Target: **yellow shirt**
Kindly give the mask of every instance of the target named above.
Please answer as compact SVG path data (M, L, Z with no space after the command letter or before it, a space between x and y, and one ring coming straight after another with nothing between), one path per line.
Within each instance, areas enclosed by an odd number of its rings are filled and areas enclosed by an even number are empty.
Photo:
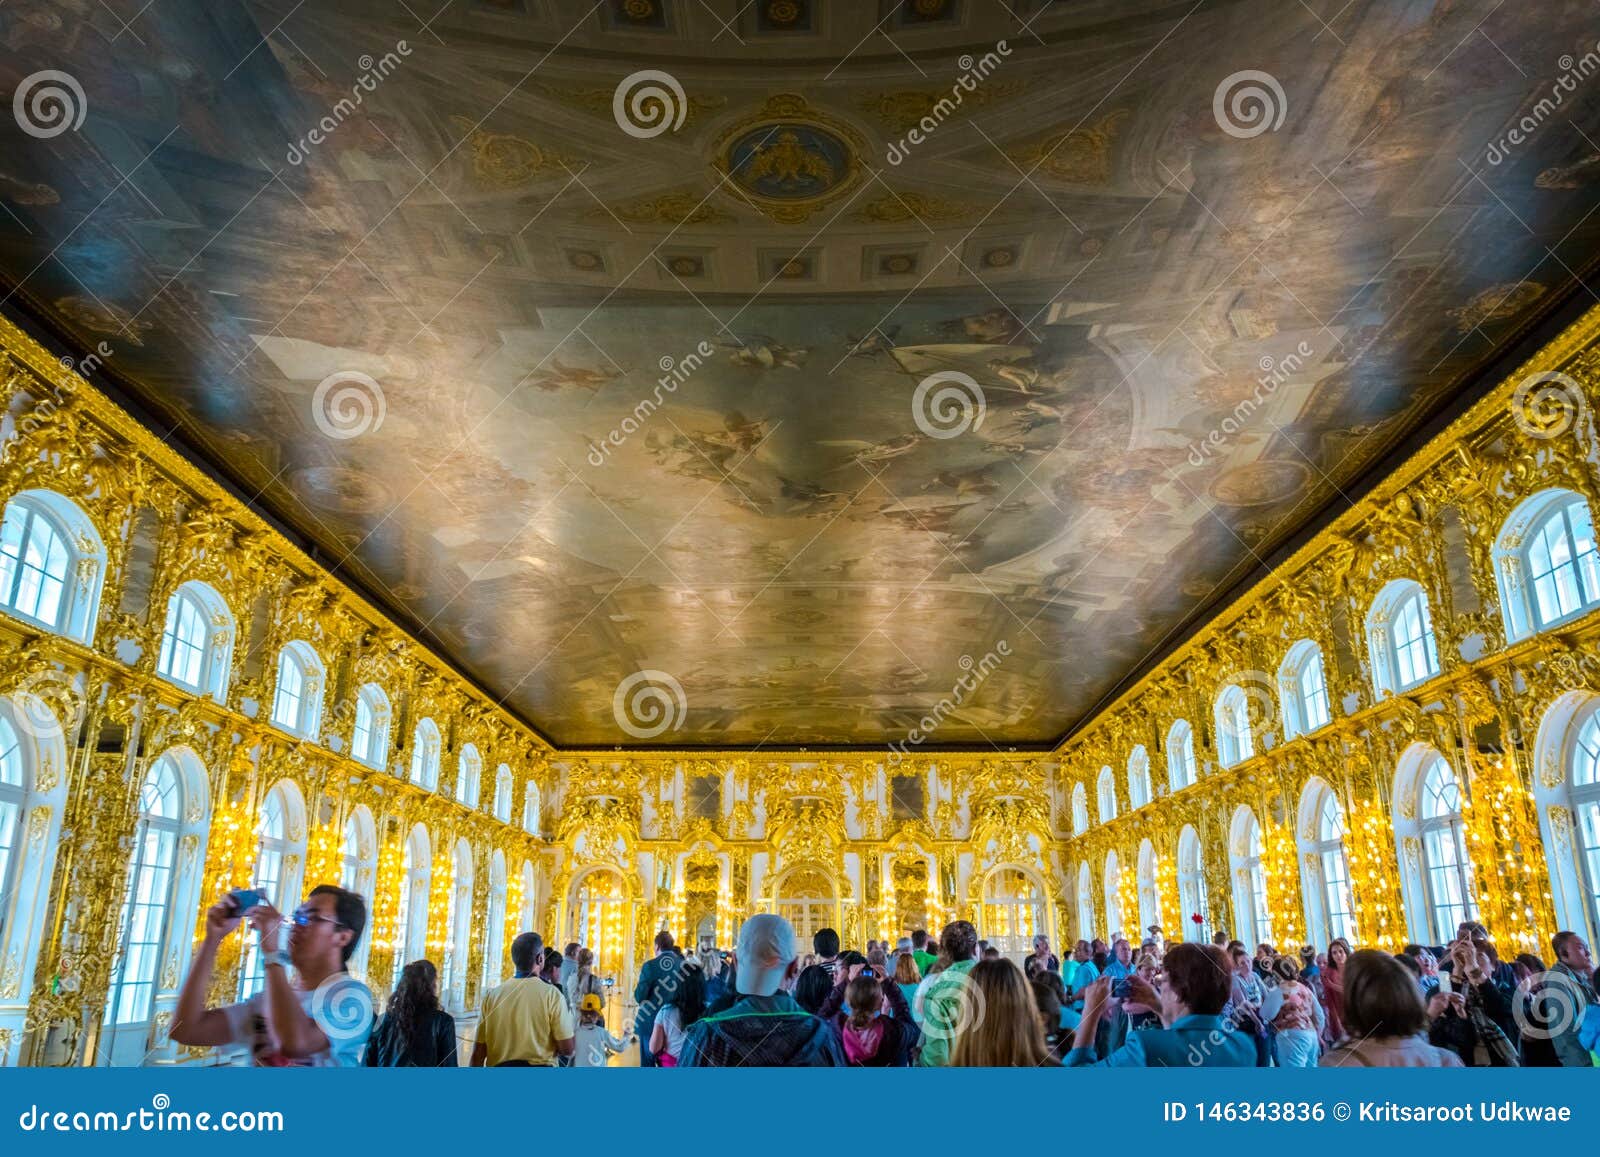
M556 1043L574 1038L574 1026L571 1012L557 988L537 978L507 980L485 996L476 1039L487 1048L487 1065L494 1066L510 1060L518 1060L541 1066L554 1066Z

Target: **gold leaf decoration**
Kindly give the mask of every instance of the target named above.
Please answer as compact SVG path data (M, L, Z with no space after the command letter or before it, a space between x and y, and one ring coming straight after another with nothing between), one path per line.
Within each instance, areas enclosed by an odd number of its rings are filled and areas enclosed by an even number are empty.
M1093 126L1083 126L1055 133L1037 142L1007 150L1007 156L1026 172L1037 172L1052 180L1081 185L1105 185L1111 180L1113 147L1116 134L1130 113L1126 108L1109 113Z

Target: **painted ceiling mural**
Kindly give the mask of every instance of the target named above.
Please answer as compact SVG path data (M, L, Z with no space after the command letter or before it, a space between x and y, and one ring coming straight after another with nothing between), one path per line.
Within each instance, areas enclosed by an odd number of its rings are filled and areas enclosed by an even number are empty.
M0 118L0 309L25 310L103 362L101 370L455 662L560 745L833 744L1030 744L1054 741L1403 436L1461 398L1475 370L1569 294L1600 237L1600 82L1595 11L1587 0L1481 3L1084 0L1076 3L463 0L437 5L11 0L0 9L0 72L11 116ZM660 721L632 718L632 692L667 687Z

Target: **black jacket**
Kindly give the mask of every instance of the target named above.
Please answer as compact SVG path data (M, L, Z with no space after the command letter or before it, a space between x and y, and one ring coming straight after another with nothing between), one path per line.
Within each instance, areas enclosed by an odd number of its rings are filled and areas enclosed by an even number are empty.
M428 1031L421 1033L412 1041L409 1050L404 1047L398 1024L386 1013L375 1028L367 1044L364 1064L369 1067L456 1067L458 1063L455 1023L452 1016L442 1011L436 1011Z

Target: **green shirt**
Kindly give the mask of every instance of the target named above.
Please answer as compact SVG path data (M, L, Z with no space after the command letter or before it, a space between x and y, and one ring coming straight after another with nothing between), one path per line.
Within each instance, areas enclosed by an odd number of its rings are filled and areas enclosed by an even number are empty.
M923 1000L922 1045L919 1062L922 1066L941 1067L948 1064L954 1037L964 1027L963 990L970 982L966 979L976 962L971 959L954 963L931 979Z
M914 951L912 954L914 962L918 965L919 972L926 977L928 969L937 961L937 956L931 953Z

